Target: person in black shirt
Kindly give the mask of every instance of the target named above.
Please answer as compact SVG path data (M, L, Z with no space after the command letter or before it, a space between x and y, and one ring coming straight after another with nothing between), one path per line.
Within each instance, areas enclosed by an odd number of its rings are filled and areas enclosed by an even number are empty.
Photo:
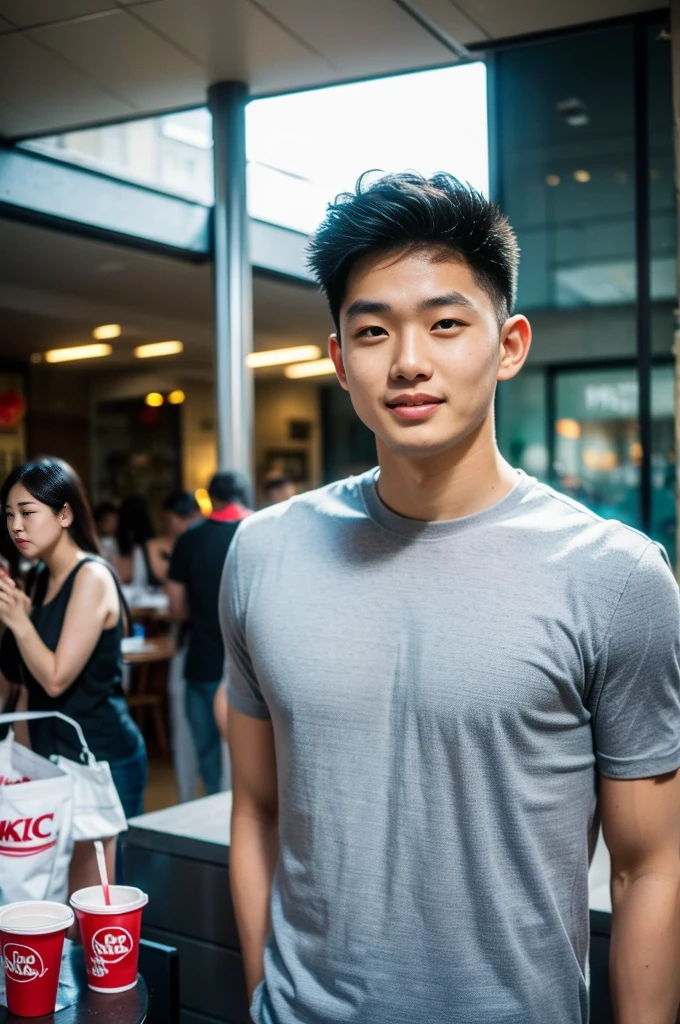
M59 711L79 722L95 758L108 761L127 818L142 813L146 778L146 753L143 739L128 710L121 685L123 612L120 595L111 567L100 557L94 524L81 481L70 466L52 456L14 468L0 488L0 499L10 536L23 557L39 563L31 597L20 590L6 571L0 572L0 620L6 628L0 652L1 676L22 686L22 705L31 711ZM44 757L57 754L78 762L81 752L73 727L53 718L29 723L31 748ZM71 868L71 889L97 883L98 876L92 843L76 843ZM114 878L115 839L105 842L110 878Z
M201 524L191 527L177 539L171 558L167 588L173 621L189 623L189 637L185 671L186 681L186 710L196 749L200 772L207 795L218 792L222 783L221 741L213 713L213 701L223 676L224 650L218 614L218 601L221 578L227 552L240 521L250 514L247 504L248 485L244 475L233 472L220 472L213 477L207 489L214 509L211 516Z

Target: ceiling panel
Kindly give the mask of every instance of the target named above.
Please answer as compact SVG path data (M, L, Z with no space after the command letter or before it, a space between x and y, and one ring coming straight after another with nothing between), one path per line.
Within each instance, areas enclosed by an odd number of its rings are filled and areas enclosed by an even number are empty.
M290 89L323 81L337 76L337 70L321 56L283 29L257 7L246 0L196 0L189 7L185 0L166 0L136 10L137 16L192 54L207 70L207 82L235 80L249 82L253 94Z
M53 0L0 0L0 13L17 26L24 27L93 14L106 10L115 8L116 4L111 0L58 0L58 4Z
M666 4L659 0L572 0L568 3L558 2L541 2L534 0L510 3L506 0L456 0L457 6L485 28L493 38L501 38L537 32L645 11L654 10Z
M78 67L89 77L125 98L138 109L160 109L203 101L205 92L205 73L197 62L162 39L147 26L120 9L115 15L37 30L31 35Z
M453 0L415 0L414 6L428 19L456 41L465 45L482 41L489 35L478 24L465 14L461 10Z
M316 0L257 0L263 7L337 66L344 75L376 75L388 71L443 63L452 59L451 51L439 42L391 0L348 0L344 3L320 3Z
M94 119L113 118L129 115L133 112L131 106L111 96L62 59L47 51L23 34L0 35L0 94L3 102L22 116L21 125L17 131L16 117L5 124L0 109L0 136L36 132L65 124L84 123Z

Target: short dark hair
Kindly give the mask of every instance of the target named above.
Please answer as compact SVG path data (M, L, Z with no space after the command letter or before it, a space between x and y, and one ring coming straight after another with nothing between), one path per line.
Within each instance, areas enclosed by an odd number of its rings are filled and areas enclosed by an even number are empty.
M213 476L208 486L208 494L211 499L224 503L237 502L247 506L249 499L249 484L246 476L242 473L235 471L220 471Z
M371 182L367 182L368 171L358 179L355 192L342 193L328 206L325 218L309 242L308 263L326 295L335 325L339 331L339 314L351 269L358 260L369 253L417 251L422 248L440 250L439 259L449 254L467 263L477 282L493 300L500 324L511 314L515 299L519 249L514 232L498 206L468 184L464 184L448 173L440 172L428 179L418 173L408 172L385 175Z
M185 490L179 490L171 493L164 499L162 506L163 510L183 519L187 519L194 515L200 511L200 507L193 493Z
M272 490L294 483L293 479L289 475L281 473L279 475L266 478L263 485L263 489L265 493L269 493Z

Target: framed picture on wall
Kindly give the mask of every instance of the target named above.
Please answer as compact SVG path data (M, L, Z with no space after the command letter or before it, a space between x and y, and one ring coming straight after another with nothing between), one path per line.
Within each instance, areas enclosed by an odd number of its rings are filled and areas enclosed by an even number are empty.
M289 449L270 449L265 452L265 472L275 469L284 474L297 483L308 481L308 456L306 451Z

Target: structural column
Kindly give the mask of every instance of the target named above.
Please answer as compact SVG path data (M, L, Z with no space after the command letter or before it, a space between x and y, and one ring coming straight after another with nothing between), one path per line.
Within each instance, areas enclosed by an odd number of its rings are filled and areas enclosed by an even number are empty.
M218 457L219 468L241 470L252 478L253 440L253 409L254 403L252 371L246 367L245 357L252 349L252 280L248 241L248 218L247 214L245 109L247 100L247 86L238 82L220 82L209 89L209 104L213 122L215 196L213 231L216 356L215 363L216 381Z

